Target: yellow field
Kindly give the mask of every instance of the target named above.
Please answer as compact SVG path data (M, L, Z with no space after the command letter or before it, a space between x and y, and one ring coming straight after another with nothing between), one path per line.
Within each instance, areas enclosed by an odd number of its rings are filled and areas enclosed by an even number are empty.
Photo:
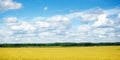
M37 47L35 48L29 48L31 47L27 48L0 48L0 60L120 60L120 46L103 46L99 47L50 47L40 48L42 47L38 48Z

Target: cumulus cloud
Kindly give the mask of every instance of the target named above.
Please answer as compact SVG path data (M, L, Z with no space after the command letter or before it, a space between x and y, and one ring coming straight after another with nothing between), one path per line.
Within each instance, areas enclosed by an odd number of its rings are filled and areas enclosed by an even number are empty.
M29 22L25 20L22 20L16 17L8 17L4 18L6 26L5 29L0 29L1 32L0 33L4 32L4 30L8 32L4 33L6 34L6 36L1 34L0 37L0 39L2 39L9 43L10 42L18 43L16 42L23 43L45 43L62 42L115 42L119 41L120 43L119 37L120 39L120 33L119 28L120 30L120 25L119 20L120 22L120 16L119 11L120 9L116 8L105 10L101 8L93 8L95 9L91 9L84 11L75 12L71 13L62 15L56 15L48 17L36 17L32 19ZM78 26L74 25L77 23L73 21L75 20L79 21L79 22ZM72 28L72 26L75 27L77 28ZM2 37L3 35L4 37L4 38ZM8 40L10 41L7 41Z
M4 18L4 19L9 27L11 29L9 30L21 31L21 30L24 31L33 31L37 29L35 28L34 27L34 26L29 23L24 21L18 20L18 18L14 17L7 17L9 18Z
M108 19L108 15L104 14L102 14L98 16L98 21L96 21L93 25L93 26L98 27L103 27L106 26L104 27L109 26L113 26L114 22L115 21L112 21L109 17Z
M99 15L104 13L104 10L100 8L92 8L94 9L84 10L86 11L74 12L72 13L67 15L67 17L71 18L69 19L74 19L75 18L81 20L85 22L89 22L92 21L97 20L97 18Z
M50 27L50 23L46 22L39 21L34 23L36 24L36 25L40 27Z
M12 0L0 0L0 12L3 12L9 10L20 9L22 6L22 4L14 1Z
M0 29L0 43L8 43L9 40L6 38L12 37L12 33L13 35L12 31L11 31L7 29Z
M4 18L7 23L12 23L17 21L17 18L15 17L7 17L9 18Z
M82 32L89 32L91 28L91 26L87 25L80 25L78 28L79 31Z

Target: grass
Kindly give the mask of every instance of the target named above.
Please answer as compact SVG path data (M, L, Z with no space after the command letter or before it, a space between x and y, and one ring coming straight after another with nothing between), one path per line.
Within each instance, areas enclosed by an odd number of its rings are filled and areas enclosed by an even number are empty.
M100 47L96 46L98 47L43 47L39 48L37 47L19 48L0 48L0 60L120 60L120 46L98 46Z

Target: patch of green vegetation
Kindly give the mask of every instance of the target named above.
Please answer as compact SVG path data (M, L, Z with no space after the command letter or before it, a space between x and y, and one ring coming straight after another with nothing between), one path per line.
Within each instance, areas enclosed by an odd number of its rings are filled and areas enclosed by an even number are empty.
M67 42L69 43L49 43L41 44L37 44L33 43L35 44L31 43L27 44L28 43L24 44L0 44L0 47L45 47L56 46L65 47L78 46L120 46L120 42L108 43L71 43Z

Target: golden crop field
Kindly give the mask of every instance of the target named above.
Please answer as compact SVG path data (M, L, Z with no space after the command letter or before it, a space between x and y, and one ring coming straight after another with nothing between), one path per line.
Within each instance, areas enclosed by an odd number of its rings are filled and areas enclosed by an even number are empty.
M33 47L25 48L0 48L0 60L120 60L120 46L100 46L98 47L35 47L31 48Z

